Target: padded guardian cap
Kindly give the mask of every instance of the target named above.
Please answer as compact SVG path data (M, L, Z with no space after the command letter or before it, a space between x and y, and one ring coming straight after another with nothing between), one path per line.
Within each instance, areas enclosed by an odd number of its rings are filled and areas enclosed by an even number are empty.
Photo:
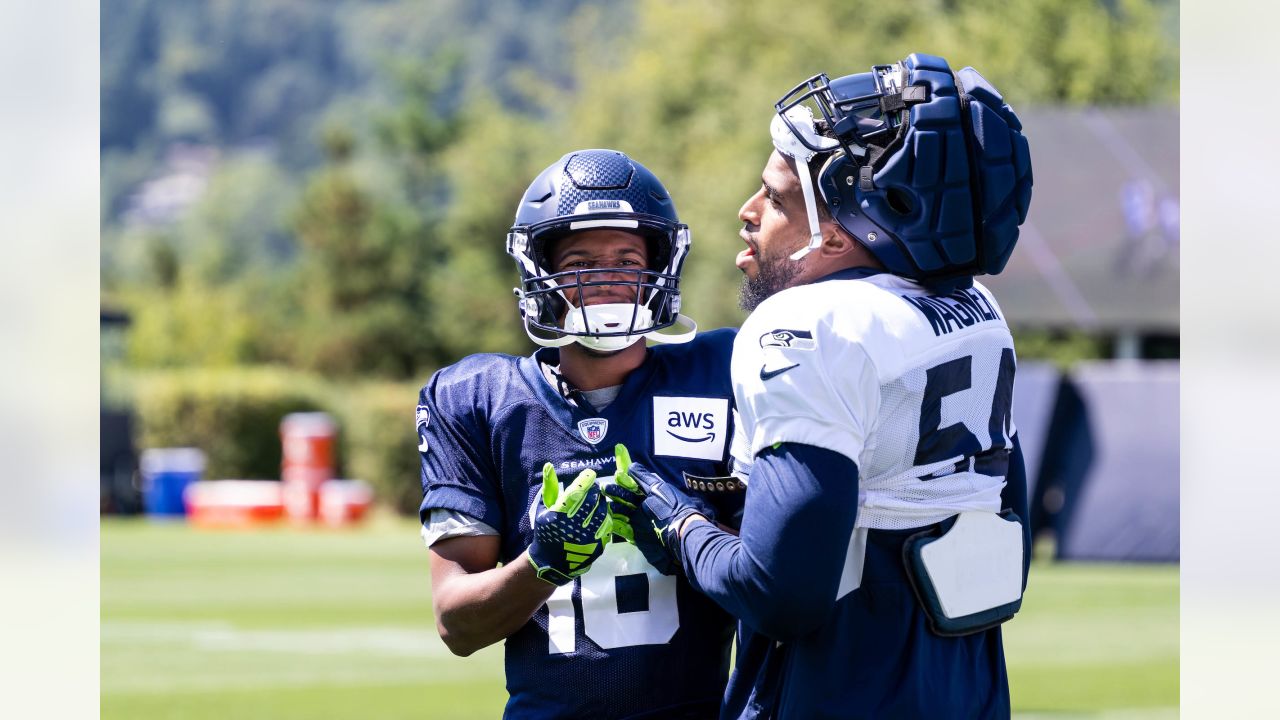
M809 212L811 239L809 246L792 256L796 260L820 244L814 193L807 173L799 170L816 157L819 194L834 219L878 259L889 272L940 288L970 285L973 275L1000 273L1008 261L1029 208L1032 186L1030 152L1017 116L995 88L970 66L954 74L944 58L914 53L897 64L874 66L870 72L830 80L822 73L800 84L774 104L777 113L770 126L776 150L796 161Z

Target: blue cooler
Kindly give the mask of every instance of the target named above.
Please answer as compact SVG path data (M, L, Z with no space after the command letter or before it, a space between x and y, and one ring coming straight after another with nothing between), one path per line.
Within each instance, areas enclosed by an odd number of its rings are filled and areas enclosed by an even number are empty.
M205 467L205 454L197 448L157 448L145 450L141 455L140 460L144 505L147 515L159 517L181 517L185 515L184 493L188 485L199 480Z

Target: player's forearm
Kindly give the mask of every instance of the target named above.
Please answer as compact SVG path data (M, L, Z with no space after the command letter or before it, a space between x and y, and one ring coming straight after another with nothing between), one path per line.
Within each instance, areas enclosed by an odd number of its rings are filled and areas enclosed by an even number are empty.
M434 598L438 630L445 643L455 655L465 656L504 639L520 629L547 600L556 587L538 578L526 556L522 555L508 564L482 572L454 575L444 586L437 589Z
M848 543L856 515L857 473L855 464L835 453L805 446L784 446L783 451L762 453L753 470L740 538L733 536L703 521L686 524L681 542L685 569L691 583L749 626L777 640L786 640L808 633L820 625L833 607Z
M714 600L727 611L750 627L772 637L788 632L782 625L787 614L786 607L792 604L780 594L786 590L770 577L768 569L760 565L741 540L707 522L690 522L685 528L682 543L685 572L694 587Z

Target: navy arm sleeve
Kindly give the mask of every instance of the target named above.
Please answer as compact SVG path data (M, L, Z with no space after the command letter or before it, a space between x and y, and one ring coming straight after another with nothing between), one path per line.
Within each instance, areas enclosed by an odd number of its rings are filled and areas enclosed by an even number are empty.
M1001 493L1001 509L1010 509L1018 515L1022 525L1024 554L1023 559L1023 588L1025 592L1031 559L1032 543L1027 483L1025 463L1018 434L1014 432L1013 441L1013 448L1010 455L1006 481Z
M758 454L750 476L741 531L737 538L708 523L695 523L686 527L681 543L685 571L692 585L753 629L776 640L787 640L813 631L823 623L833 608L857 512L858 480L856 464L840 453L804 444L786 443Z

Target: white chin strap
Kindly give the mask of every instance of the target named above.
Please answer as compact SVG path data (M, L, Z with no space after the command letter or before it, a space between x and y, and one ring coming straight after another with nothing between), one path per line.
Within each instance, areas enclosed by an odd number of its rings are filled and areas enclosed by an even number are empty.
M769 126L774 147L782 154L794 159L804 195L810 230L810 238L807 246L789 255L791 260L799 260L821 245L822 239L819 223L816 199L808 163L817 153L806 146L784 121L781 114L775 114ZM786 111L786 117L809 144L832 151L840 146L837 140L819 135L815 128L812 112L807 106L798 105Z
M565 320L565 331L573 334L552 338L540 337L525 326L530 338L537 344L548 347L560 347L577 342L590 349L606 352L622 350L645 338L661 343L679 344L692 340L696 333L696 323L689 317L677 313L676 324L686 329L673 333L665 333L650 329L653 325L652 313L647 308L630 303L606 303L577 308L571 308ZM628 334L599 337L594 333L612 333L624 332Z

